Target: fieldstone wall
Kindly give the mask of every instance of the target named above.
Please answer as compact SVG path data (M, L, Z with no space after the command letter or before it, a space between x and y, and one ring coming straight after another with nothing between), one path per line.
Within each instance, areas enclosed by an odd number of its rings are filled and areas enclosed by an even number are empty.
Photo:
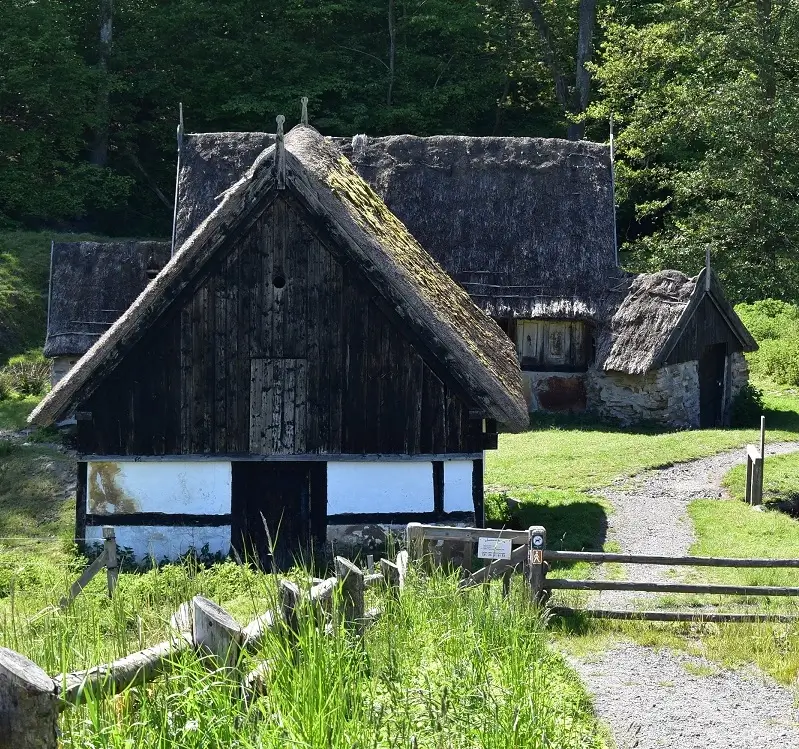
M729 357L730 395L731 399L735 397L749 380L749 369L748 364L743 353L739 352L732 352Z
M616 420L626 425L643 422L654 422L682 428L695 428L699 426L699 390L698 363L693 361L668 366L642 375L630 375L622 373L591 370L587 379L588 407L602 417Z

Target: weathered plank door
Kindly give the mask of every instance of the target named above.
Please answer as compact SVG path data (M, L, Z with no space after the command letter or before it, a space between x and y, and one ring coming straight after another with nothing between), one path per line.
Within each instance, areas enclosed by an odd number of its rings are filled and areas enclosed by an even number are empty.
M698 370L700 393L700 428L710 428L721 425L723 416L724 383L727 348L727 343L720 343L705 347L700 357Z
M232 463L232 543L243 559L259 562L266 569L287 569L301 556L309 553L312 539L319 534L318 519L325 517L324 496L324 464L311 461L242 461Z

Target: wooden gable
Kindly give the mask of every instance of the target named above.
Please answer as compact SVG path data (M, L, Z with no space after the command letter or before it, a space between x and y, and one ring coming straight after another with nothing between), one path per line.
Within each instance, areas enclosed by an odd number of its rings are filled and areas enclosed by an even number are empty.
M158 320L151 326L78 410L91 413L91 421L79 421L79 448L84 454L155 455L204 454L283 456L314 454L415 454L470 453L481 450L475 422L469 420L470 405L419 342L414 340L376 290L353 264L344 261L322 230L314 232L304 211L285 193L269 205L247 233L223 246Z

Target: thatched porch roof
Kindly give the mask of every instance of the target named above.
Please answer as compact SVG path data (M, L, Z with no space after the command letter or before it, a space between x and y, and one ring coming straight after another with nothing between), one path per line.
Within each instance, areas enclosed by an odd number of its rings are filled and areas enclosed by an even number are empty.
M528 418L514 346L498 326L475 306L467 295L417 242L368 185L357 174L348 160L315 130L298 126L285 137L285 187L314 215L404 321L486 417L516 427L526 426ZM276 149L273 145L262 152L243 176L226 190L212 211L184 242L159 275L31 414L30 421L41 425L52 423L72 405L86 398L150 325L154 324L178 294L206 264L238 225L247 220L277 187Z
M706 269L693 279L676 270L665 270L651 274L641 274L631 280L628 292L610 321L608 332L602 339L597 352L598 363L603 369L633 374L642 374L664 365L699 304L706 295L711 297L716 307L739 342L743 351L754 351L758 346L727 300L715 274L711 271L709 288L705 288Z

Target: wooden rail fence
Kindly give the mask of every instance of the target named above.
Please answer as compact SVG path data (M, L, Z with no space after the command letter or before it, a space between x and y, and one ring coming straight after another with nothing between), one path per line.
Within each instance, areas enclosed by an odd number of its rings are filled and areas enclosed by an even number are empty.
M84 670L52 677L28 658L8 648L0 648L0 749L57 749L58 715L62 710L84 703L88 697L103 699L167 674L178 666L180 654L191 649L209 656L206 660L209 666L230 671L242 682L242 698L248 700L264 692L270 665L263 661L248 673L239 673L242 650L257 653L267 633L276 630L291 638L296 636L303 616L309 616L329 634L336 625L360 634L380 617L379 609L364 610L365 589L375 585L385 585L398 591L403 588L407 570L408 556L403 550L394 561L381 559L381 573L368 574L344 557L335 557L335 577L319 581L304 592L292 581L280 580L277 607L264 613L243 628L222 606L199 595L181 605L170 620L170 633L165 641L112 662ZM332 614L334 620L328 623L326 614Z
M408 524L407 542L411 557L429 565L458 565L460 559L468 559L471 564L470 549L482 539L503 539L511 541L505 558L495 560L472 573L469 566L463 564L464 576L458 587L464 590L499 577L507 584L510 573L523 570L534 600L544 603L555 590L715 594L746 596L799 597L799 587L777 586L760 586L602 580L580 580L547 578L551 562L586 562L594 564L609 563L728 568L799 568L799 559L730 558L718 557L674 557L597 552L546 550L546 530L539 526L530 527L527 531L449 527ZM599 618L668 621L755 622L769 621L790 622L799 620L799 616L790 614L725 613L719 612L618 610L589 608L577 609L564 606L553 606L548 609L555 615L581 614Z
M116 587L118 576L118 559L115 529L110 526L103 526L102 531L104 541L103 550L97 558L89 565L76 582L72 584L67 595L61 599L59 604L62 609L67 608L89 583L102 569L106 567L107 575L108 594L111 598Z

